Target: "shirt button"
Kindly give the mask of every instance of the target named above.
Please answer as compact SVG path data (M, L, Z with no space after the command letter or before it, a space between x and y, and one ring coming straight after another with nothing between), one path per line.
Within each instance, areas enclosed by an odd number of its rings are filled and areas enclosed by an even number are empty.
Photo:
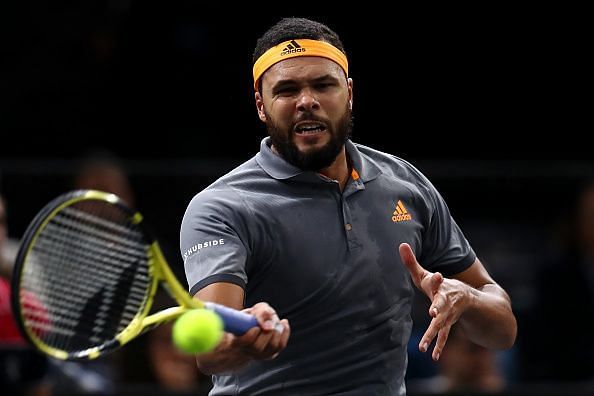
M345 229L348 231L352 230L352 225L349 223L348 222L345 226Z

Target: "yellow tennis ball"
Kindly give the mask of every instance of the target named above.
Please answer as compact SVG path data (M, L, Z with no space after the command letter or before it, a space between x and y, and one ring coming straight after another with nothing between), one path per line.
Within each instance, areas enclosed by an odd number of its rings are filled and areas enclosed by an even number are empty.
M216 312L203 309L195 309L187 312L180 316L173 325L172 334L173 343L181 352L196 354L208 352L214 349L220 341L223 335L223 324L222 320Z

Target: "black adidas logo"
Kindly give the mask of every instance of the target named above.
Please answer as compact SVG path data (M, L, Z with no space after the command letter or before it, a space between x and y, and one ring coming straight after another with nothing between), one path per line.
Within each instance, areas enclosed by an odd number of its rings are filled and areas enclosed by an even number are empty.
M301 52L305 52L306 50L307 49L301 47L295 40L291 40L291 41L283 50L280 55L282 56L287 55L293 53Z

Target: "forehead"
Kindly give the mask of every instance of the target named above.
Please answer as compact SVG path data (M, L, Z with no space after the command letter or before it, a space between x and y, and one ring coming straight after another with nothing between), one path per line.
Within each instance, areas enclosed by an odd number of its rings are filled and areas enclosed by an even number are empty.
M263 81L272 84L280 80L305 80L314 79L326 75L334 76L338 79L344 76L344 72L338 64L327 58L310 56L301 56L284 60L273 65L263 74Z

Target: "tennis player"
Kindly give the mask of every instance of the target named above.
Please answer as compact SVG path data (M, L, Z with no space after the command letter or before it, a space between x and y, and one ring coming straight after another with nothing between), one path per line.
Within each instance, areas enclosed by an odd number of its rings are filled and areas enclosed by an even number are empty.
M199 368L214 375L212 395L405 395L404 379L407 363L406 348L412 326L410 313L414 285L423 291L432 301L429 311L432 320L418 347L424 352L430 350L435 361L440 358L451 326L458 321L473 342L489 348L510 348L516 337L516 323L508 295L489 275L450 214L447 205L428 179L405 160L350 141L353 83L349 77L348 60L338 35L325 25L307 19L288 18L271 27L256 43L253 71L256 106L259 118L266 124L269 136L262 140L259 153L199 193L190 202L181 225L181 250L191 294L255 314L262 325L239 337L228 334L213 353L197 356ZM390 74L389 65L377 58L378 73ZM283 331L272 330L276 321L282 324Z

